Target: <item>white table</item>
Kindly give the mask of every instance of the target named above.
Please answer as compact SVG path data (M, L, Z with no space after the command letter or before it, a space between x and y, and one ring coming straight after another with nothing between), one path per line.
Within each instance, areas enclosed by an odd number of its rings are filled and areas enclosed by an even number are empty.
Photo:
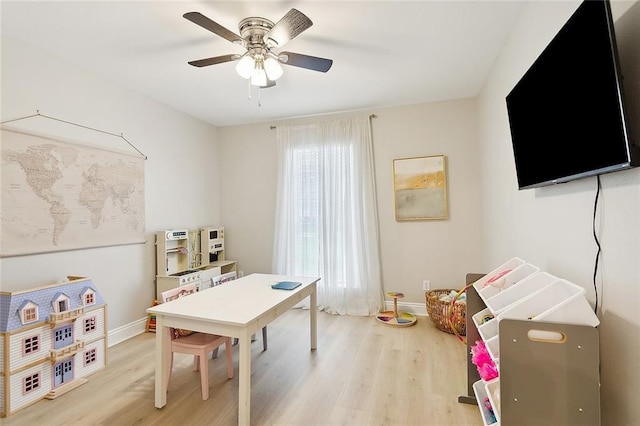
M239 338L239 390L238 425L250 425L250 420L251 336L288 310L307 297L310 297L310 345L312 350L317 349L317 301L316 284L320 278L286 276L265 274L252 274L242 278L166 303L147 309L148 314L156 314L155 408L163 408L166 404L168 377L167 373L171 350L170 345L169 327L185 329ZM270 285L279 281L297 281L303 284L293 290L273 290Z

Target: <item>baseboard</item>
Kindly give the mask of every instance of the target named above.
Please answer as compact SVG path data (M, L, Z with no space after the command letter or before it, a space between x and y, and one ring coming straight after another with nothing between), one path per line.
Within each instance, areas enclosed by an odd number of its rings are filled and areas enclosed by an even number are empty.
M146 321L146 317L133 322L117 328L108 332L108 347L110 347L129 339L145 332Z

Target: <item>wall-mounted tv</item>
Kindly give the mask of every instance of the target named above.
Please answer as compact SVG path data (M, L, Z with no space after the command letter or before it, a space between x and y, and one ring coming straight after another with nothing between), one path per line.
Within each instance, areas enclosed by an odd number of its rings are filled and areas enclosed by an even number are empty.
M586 0L581 4L507 96L506 100L519 189L533 188L555 184L595 175L626 169L640 165L640 148L632 141L625 112L622 79L609 0Z

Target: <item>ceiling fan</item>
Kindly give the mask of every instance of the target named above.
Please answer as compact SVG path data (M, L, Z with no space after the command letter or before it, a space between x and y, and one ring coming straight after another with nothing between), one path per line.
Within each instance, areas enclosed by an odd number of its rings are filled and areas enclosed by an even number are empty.
M286 51L274 52L288 42L313 25L312 21L301 12L296 9L292 9L275 24L266 18L256 17L244 18L239 24L240 35L236 34L198 12L189 12L182 15L186 19L219 36L244 47L246 51L243 55L237 54L229 54L187 62L192 66L201 67L239 60L236 70L240 76L250 80L251 85L264 88L274 86L276 80L282 76L283 72L281 64L293 66L321 72L326 72L332 67L333 60Z

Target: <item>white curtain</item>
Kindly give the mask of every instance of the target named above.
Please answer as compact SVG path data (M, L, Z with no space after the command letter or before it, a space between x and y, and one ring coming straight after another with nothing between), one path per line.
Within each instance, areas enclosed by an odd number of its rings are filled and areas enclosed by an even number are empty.
M383 306L373 154L370 120L367 116L352 119L339 120L299 125L278 125L277 131L279 167L273 266L274 273L287 275L316 276L321 278L318 285L318 308L333 314L350 315L374 315Z

